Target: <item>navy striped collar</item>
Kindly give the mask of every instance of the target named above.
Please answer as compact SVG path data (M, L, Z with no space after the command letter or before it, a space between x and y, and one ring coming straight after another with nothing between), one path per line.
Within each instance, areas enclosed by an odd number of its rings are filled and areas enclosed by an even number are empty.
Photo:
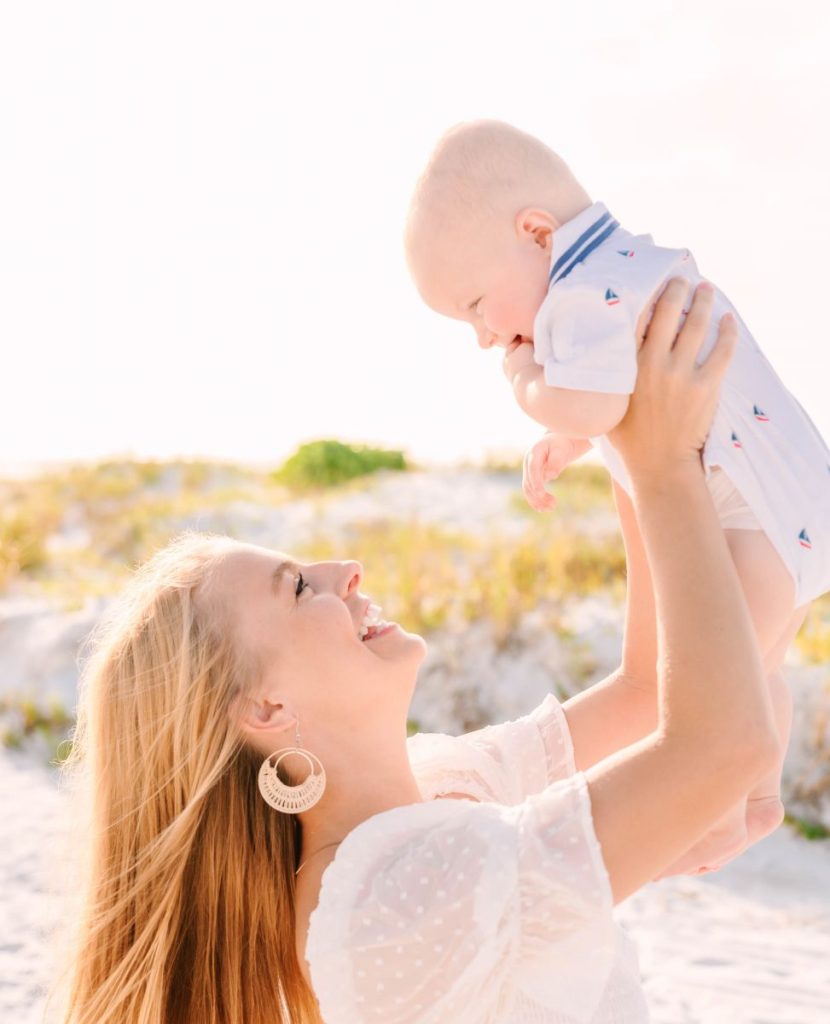
M602 203L598 202L582 211L554 232L549 287L552 287L564 278L595 249L600 245L620 226Z

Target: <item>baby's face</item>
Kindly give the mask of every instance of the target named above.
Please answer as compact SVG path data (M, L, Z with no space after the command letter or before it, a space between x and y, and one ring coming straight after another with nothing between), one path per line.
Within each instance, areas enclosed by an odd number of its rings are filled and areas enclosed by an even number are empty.
M518 233L510 223L502 226L482 226L463 232L449 230L408 250L409 264L421 296L432 309L447 316L468 322L474 327L480 348L505 347L517 337L532 340L536 314L547 292L551 244L542 244L531 234Z

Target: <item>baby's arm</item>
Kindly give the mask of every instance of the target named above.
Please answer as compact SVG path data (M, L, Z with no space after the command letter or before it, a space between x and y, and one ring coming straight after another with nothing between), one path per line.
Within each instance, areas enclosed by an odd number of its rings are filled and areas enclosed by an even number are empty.
M503 369L519 405L525 413L550 431L573 438L589 438L606 434L620 422L628 407L629 395L569 389L549 386L545 381L543 368L534 361L532 342L516 341L508 346L503 363Z

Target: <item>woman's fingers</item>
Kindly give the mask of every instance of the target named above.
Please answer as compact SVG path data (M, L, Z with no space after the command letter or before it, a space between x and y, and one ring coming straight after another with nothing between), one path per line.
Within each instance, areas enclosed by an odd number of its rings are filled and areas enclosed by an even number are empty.
M718 335L714 346L701 365L700 370L707 380L718 382L723 377L736 349L738 340L738 326L735 316L731 313L726 313L719 322Z
M640 350L642 358L656 358L670 351L677 335L680 319L689 289L689 282L682 278L672 278L666 285L657 302L655 310L646 330L643 344Z
M677 358L684 360L688 366L694 364L707 335L714 301L714 291L712 285L707 282L701 282L695 291L687 317L678 335L673 351Z
M690 307L684 307L689 297L689 285L685 280L672 278L666 285L657 303L646 333L646 340L639 352L637 379L626 416L608 436L626 463L629 471L651 475L678 461L699 460L713 420L723 376L737 345L737 324L729 316L721 322L718 340L702 366L696 362L707 335L714 303L714 291L706 285L698 288ZM678 330L684 308L689 308L682 329Z

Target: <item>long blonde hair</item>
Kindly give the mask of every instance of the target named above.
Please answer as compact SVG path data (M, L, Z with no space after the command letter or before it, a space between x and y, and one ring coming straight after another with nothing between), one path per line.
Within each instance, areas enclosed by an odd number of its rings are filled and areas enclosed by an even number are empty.
M257 774L261 759L246 745L229 709L234 698L248 698L258 670L254 661L236 647L222 606L205 598L213 571L235 543L226 538L190 533L180 536L141 567L110 613L97 627L81 679L78 720L64 774L90 804L82 908L73 941L63 1022L72 1024L319 1024L318 1004L300 971L295 948L295 872L299 850L299 826L295 818L269 808L258 793Z

